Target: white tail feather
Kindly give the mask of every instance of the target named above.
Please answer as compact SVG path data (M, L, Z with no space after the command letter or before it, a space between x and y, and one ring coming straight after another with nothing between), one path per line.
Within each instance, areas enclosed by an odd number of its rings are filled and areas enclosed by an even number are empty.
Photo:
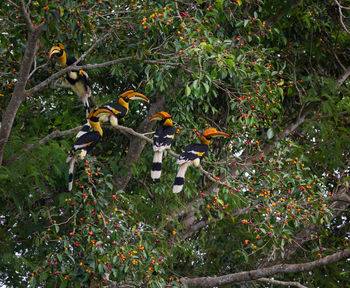
M177 193L181 192L183 188L184 180L187 169L192 163L193 162L185 162L185 163L181 165L178 171L173 188L173 193ZM181 183L176 183L178 179L182 179Z
M68 191L71 191L72 190L73 182L74 169L75 161L75 157L73 157L70 162L69 169L69 177L71 177L71 179L69 179L68 187Z
M176 177L178 177L185 178L185 176L187 169L190 165L192 163L188 162L185 162L187 163L182 164L179 169Z
M154 153L153 162L153 166L156 163L160 163L161 166L162 161L163 151L155 151ZM161 170L153 170L154 167L152 167L151 174L151 178L154 179L159 179L161 176Z
M162 163L162 161L163 151L155 151L154 154L153 163Z

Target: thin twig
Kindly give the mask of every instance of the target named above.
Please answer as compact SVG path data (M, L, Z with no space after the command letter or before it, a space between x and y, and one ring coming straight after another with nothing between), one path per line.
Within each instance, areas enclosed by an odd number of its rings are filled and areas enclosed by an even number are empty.
M343 21L344 16L342 12L342 8L349 9L350 9L350 7L344 7L336 0L334 0L336 3L337 4L340 16L340 21L342 25L346 32L350 34L350 32L347 28Z
M294 286L300 288L309 288L297 282L288 282L277 280L266 278L261 278L257 280L263 282L273 284L284 286Z
M64 131L56 130L43 138L36 143L31 144L27 144L20 152L14 155L5 161L7 166L8 165L13 162L18 160L23 154L31 150L32 150L38 146L45 144L50 140L55 138L64 136L72 134L78 132L84 126L77 126L77 127L67 130Z

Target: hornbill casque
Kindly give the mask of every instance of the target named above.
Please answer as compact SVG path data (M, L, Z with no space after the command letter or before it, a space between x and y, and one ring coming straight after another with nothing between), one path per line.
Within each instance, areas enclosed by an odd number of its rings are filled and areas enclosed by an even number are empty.
M94 147L95 147L102 137L103 133L101 126L99 122L99 116L109 114L114 114L110 110L99 107L92 109L87 117L93 131L88 132L80 136L76 141L69 155L66 160L66 163L69 163L69 179L68 190L71 191L73 183L73 176L75 160L76 152L81 149L80 158L86 157L84 156Z
M90 110L88 99L91 95L91 88L88 74L83 70L74 70L67 72L65 77L62 81L62 84L69 86L78 96L82 101L84 105L86 111L86 115L88 115ZM77 59L73 57L67 57L67 55L64 46L60 42L57 46L53 46L48 54L50 59L54 54L56 56L58 61L63 68L71 65L76 62ZM79 62L77 65L81 65Z
M161 122L156 131L154 136L153 145L154 156L152 165L151 176L152 179L155 180L159 179L161 175L162 163L162 158L164 150L170 148L172 142L175 134L175 130L173 126L173 122L171 118L171 115L166 112L161 111L151 116L150 121L156 120L160 120Z
M198 137L199 137L201 144L197 143L193 143L185 147L178 159L176 163L180 165L174 184L173 189L173 193L177 193L181 192L183 188L186 171L189 166L193 165L197 167L200 165L200 160L205 156L209 149L209 145L212 143L212 138L223 136L229 138L231 137L226 133L218 131L214 128L209 128L202 132L201 136L197 130L196 132Z
M102 114L98 117L101 123L110 122L112 126L118 126L118 120L123 118L128 114L129 110L129 100L140 100L145 101L149 104L149 99L145 96L132 90L129 90L120 95L117 103L109 103L99 106L100 109L106 109L113 113L111 114ZM76 137L78 138L85 133L90 130L90 125L88 121L78 133Z

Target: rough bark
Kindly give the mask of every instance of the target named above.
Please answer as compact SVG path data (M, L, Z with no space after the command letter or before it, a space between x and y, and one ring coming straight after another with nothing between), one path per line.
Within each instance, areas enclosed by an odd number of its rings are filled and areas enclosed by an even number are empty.
M350 257L350 248L345 250L341 251L312 262L303 263L297 264L281 264L269 267L256 270L246 271L215 277L197 277L189 278L185 277L180 279L181 283L186 285L189 287L218 287L230 284L255 280L262 278L271 276L280 273L290 273L305 272L310 271L322 266L331 264Z
M27 23L29 32L28 37L27 45L25 51L21 64L13 94L9 103L6 110L3 115L0 132L0 166L2 165L3 159L3 155L5 147L7 143L13 124L16 114L21 104L27 95L28 95L25 89L27 82L29 78L30 71L38 48L38 42L41 36L42 32L42 25L40 25L35 28L32 27L30 22L28 22L29 16L24 7L23 6L21 10Z

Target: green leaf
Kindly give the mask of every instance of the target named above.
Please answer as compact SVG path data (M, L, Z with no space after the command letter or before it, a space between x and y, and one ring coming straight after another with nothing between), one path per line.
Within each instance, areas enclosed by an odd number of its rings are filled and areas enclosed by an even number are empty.
M191 90L189 86L187 85L185 89L185 95L188 96L191 94Z
M207 92L208 94L210 87L209 89L209 85L205 82L203 82L202 85L204 86L206 94Z
M268 139L272 139L274 137L274 133L272 128L269 128L267 132L267 135Z

